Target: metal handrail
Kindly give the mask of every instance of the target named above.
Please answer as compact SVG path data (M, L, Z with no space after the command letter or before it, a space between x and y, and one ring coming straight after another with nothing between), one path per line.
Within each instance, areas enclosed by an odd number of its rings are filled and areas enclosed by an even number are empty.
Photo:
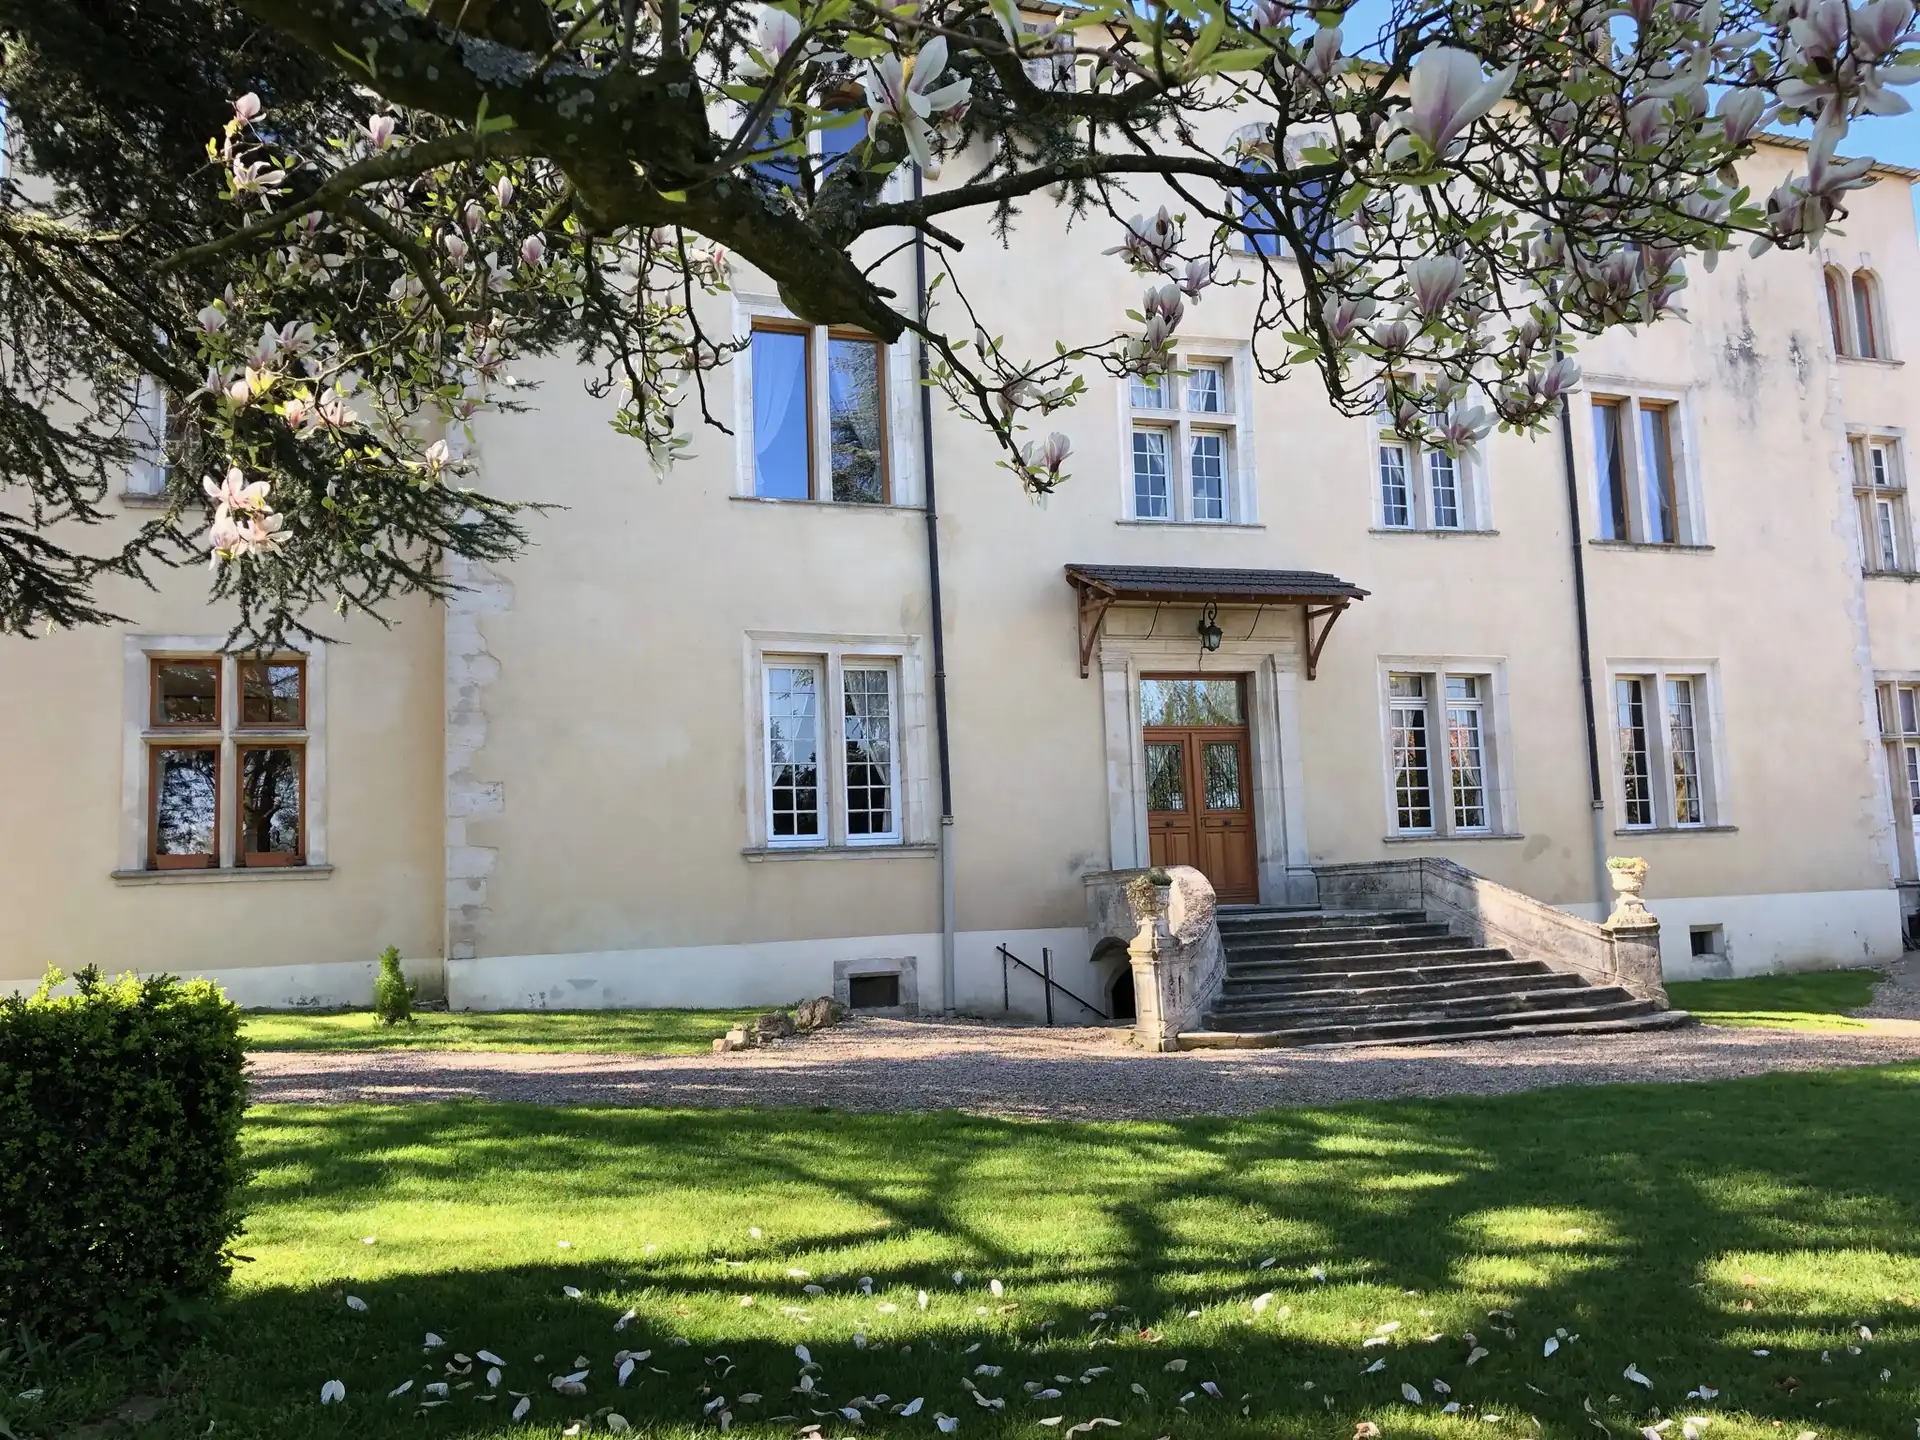
M1045 1002L1046 1024L1050 1027L1054 1024L1053 991L1057 990L1094 1015L1103 1019L1112 1019L1111 1015L1052 978L1051 971L1050 948L1042 947L1042 969L1036 969L1001 944L996 948L1003 961L1003 1011L1010 1013L1010 979L1009 962L1042 979Z

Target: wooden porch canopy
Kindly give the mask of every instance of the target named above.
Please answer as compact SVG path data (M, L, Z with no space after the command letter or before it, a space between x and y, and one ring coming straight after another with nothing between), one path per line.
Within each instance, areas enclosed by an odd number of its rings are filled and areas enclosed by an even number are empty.
M1091 658L1105 614L1115 604L1177 603L1252 606L1301 605L1306 628L1306 675L1315 679L1318 659L1332 625L1351 602L1367 597L1368 591L1324 572L1069 564L1064 571L1078 598L1081 679L1089 675Z

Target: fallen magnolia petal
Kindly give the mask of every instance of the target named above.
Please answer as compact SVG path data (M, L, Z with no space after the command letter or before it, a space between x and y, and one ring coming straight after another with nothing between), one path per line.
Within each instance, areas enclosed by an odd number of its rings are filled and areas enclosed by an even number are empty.
M1490 1356L1490 1351L1484 1347L1475 1346L1470 1352L1466 1362L1469 1367Z
M1632 1363L1623 1371L1623 1377L1631 1382L1649 1389L1653 1389L1653 1384L1649 1377L1639 1370L1636 1364Z
M624 1387L636 1367L636 1361L630 1357L621 1361L617 1370L617 1382L620 1386Z
M1374 1334L1380 1336L1386 1336L1398 1331L1401 1327L1401 1322L1395 1321L1390 1321L1377 1326Z
M631 1322L638 1317L635 1309L629 1308L614 1322L613 1329L617 1332L624 1331Z
M624 1416L610 1411L605 1418L609 1430L614 1433L624 1433L630 1429L629 1423Z
M1360 1373L1364 1375L1378 1372L1385 1369L1386 1363L1385 1358L1377 1359L1371 1364L1363 1369Z
M794 1354L801 1362L803 1366L811 1366L813 1362L809 1349L803 1344L799 1344L794 1347Z
M903 1417L909 1417L919 1413L923 1405L923 1397L916 1396L900 1408L898 1413Z
M1402 1395L1410 1404L1419 1405L1424 1403L1424 1396L1418 1388L1409 1382L1403 1382L1401 1388Z
M445 1342L439 1335L433 1332L426 1332L423 1345L423 1352L443 1347Z
M449 1388L448 1383L444 1381L429 1382L423 1389L424 1395L444 1398L448 1396Z
M339 1402L344 1402L346 1392L343 1382L337 1379L333 1379L323 1383L320 1392L320 1403L324 1405Z
M1555 1337L1548 1337L1543 1346L1543 1357L1550 1357L1559 1349L1559 1339Z
M1037 1420L1038 1425L1047 1427L1056 1426L1062 1423L1064 1416L1056 1415L1057 1416L1043 1417Z
M1003 1296L1005 1292L1003 1283L997 1278L990 1281L989 1288L991 1294L997 1298Z
M1163 1367L1163 1371L1174 1373L1184 1372L1188 1361L1184 1358L1177 1358L1167 1362Z
M511 1419L515 1421L523 1420L530 1410L531 1406L531 1399L523 1396L518 1402L511 1413Z
M388 1398L397 1398L410 1392L414 1383L413 1379L408 1379L388 1392Z
M349 1294L345 1297L345 1303L350 1310L359 1313L365 1313L369 1308L366 1301L357 1296Z
M1202 1391L1212 1397L1217 1399L1222 1398L1221 1392L1215 1382L1211 1381L1204 1381L1201 1386Z
M582 1297L582 1293L580 1289L571 1285L566 1285L562 1287L562 1292L567 1298L574 1299L578 1299Z
M1063 1392L1054 1386L1034 1391L1033 1398L1037 1400L1049 1400L1061 1398Z
M490 1365L504 1366L506 1363L503 1359L487 1349L481 1349L476 1352L476 1358L481 1361ZM456 1356L456 1360L464 1357Z
M959 1425L957 1417L941 1414L936 1414L935 1421L938 1430L944 1433L951 1433L957 1430Z
M919 1309L924 1311L928 1308L930 1301L928 1293L925 1289L917 1291L917 1304Z

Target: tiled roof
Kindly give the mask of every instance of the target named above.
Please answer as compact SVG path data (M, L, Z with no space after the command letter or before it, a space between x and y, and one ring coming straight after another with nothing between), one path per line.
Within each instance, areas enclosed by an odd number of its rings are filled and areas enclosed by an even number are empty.
M1279 600L1352 600L1364 598L1370 592L1325 572L1083 564L1069 564L1065 572L1070 584L1096 586L1118 599L1268 603Z

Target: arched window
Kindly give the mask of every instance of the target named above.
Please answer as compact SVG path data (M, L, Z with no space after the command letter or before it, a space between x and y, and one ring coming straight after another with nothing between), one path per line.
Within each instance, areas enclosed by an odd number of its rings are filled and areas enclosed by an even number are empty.
M1829 266L1824 272L1826 301L1835 355L1845 355L1849 353L1846 331L1846 309L1843 272Z
M1852 278L1854 336L1857 355L1870 358L1886 358L1878 323L1878 310L1875 278L1868 271L1856 271Z
M1334 196L1325 181L1316 180L1295 186L1295 196L1289 212L1294 228L1302 237L1309 254L1323 261L1331 257L1335 242ZM1242 190L1239 194L1238 209L1243 223L1243 246L1251 253L1279 256L1290 252L1278 222L1282 200L1273 191ZM1266 141L1264 127L1250 127L1238 136L1244 156L1242 170L1251 174L1273 174L1270 144ZM1303 164L1302 151L1315 144L1328 142L1324 133L1288 136L1284 151L1289 171Z

